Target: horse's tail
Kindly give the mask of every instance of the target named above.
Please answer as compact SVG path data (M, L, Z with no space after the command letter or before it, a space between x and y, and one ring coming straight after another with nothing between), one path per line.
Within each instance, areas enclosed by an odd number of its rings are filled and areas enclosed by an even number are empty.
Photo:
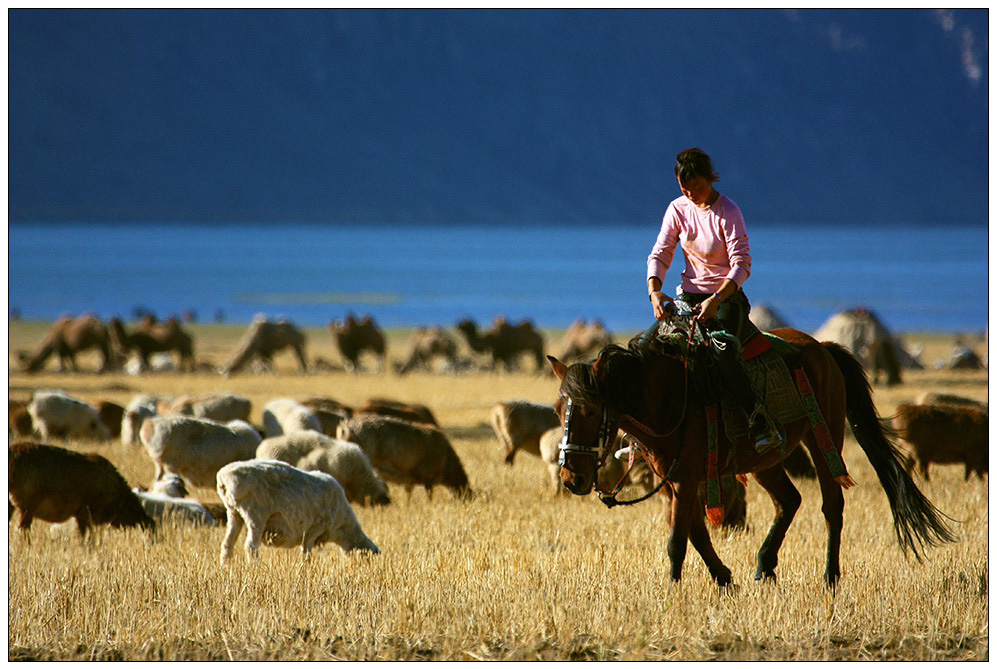
M856 439L875 470L890 503L897 539L904 552L911 551L919 561L924 547L934 546L944 542L955 541L955 537L945 522L946 516L937 509L917 487L905 468L903 456L894 444L895 433L878 415L873 401L871 388L861 363L843 347L833 342L822 342L844 374L846 393L846 414Z

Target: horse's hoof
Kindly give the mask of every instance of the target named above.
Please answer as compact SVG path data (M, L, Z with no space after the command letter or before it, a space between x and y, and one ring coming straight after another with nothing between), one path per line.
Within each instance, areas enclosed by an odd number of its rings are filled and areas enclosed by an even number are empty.
M755 581L759 583L769 583L774 584L778 581L776 575L774 571L768 571L766 572L762 572L756 573L755 577Z

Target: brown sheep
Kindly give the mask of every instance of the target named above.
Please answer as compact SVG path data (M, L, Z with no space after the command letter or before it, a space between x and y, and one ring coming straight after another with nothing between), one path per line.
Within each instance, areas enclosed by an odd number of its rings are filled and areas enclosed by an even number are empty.
M965 467L964 480L968 480L971 472L975 472L980 479L988 470L988 411L976 407L947 404L915 405L903 403L897 407L897 413L893 418L893 427L901 438L910 446L912 456L908 461L908 471L915 463L925 480L929 480L928 469L930 463L944 464L963 463Z
M149 358L153 353L176 352L179 357L179 368L182 370L195 371L193 337L182 328L178 319L173 316L164 322L158 322L153 315L142 318L131 333L127 333L119 317L114 317L109 322L110 333L117 347L125 354L134 351L139 357L141 370L149 369Z
M108 401L99 401L96 407L98 415L102 423L107 427L110 438L116 439L120 437L121 433L122 424L125 412L125 408L118 404Z
M34 431L32 419L28 409L28 401L9 399L9 435L15 437L31 437Z
M914 403L919 405L938 404L952 404L968 406L974 406L981 409L987 410L987 403L971 399L963 396L945 393L940 393L925 391L918 395Z
M365 403L355 409L354 415L365 414L373 414L389 416L412 422L439 427L439 424L432 412L427 406L417 403L408 403L385 398L369 398Z
M310 397L300 401L301 404L311 410L321 425L321 433L334 438L339 423L353 415L353 408L331 398L323 397Z
M336 439L356 443L366 454L375 470L387 481L402 484L408 494L417 485L422 485L431 497L433 486L442 485L450 488L460 497L470 497L471 493L466 473L455 451L442 431L427 425L421 425L388 416L362 414L340 423Z
M333 340L337 343L346 367L348 371L363 371L359 362L359 356L365 351L369 351L377 357L379 374L383 369L386 350L385 337L370 315L365 315L359 322L352 313L348 315L344 323L336 321L330 322L329 329Z
M76 318L66 316L58 319L49 330L33 354L29 356L19 355L23 372L32 373L40 371L49 357L54 353L58 355L60 371L66 371L67 365L74 372L78 371L75 355L86 350L95 349L101 354L102 360L99 371L104 372L112 370L115 366L111 337L105 325L93 314L84 314Z
M522 400L513 400L494 404L490 411L490 421L496 436L505 449L505 463L512 465L516 452L520 450L537 456L541 455L540 438L546 431L559 425L561 420L550 404L539 404Z
M476 352L491 354L493 370L497 367L498 362L502 362L507 372L516 369L518 356L523 353L529 353L533 355L538 373L546 371L547 367L544 355L544 339L542 334L536 330L530 321L524 320L516 326L511 326L502 318L497 318L490 331L480 334L475 323L470 318L459 322L456 327L465 337L471 349Z
M269 368L273 368L272 355L286 348L291 348L296 355L301 372L308 371L305 355L306 336L291 323L285 320L271 321L264 316L257 315L237 345L232 355L221 371L223 375L227 376L240 370L254 358L260 358Z
M108 524L116 528L140 526L151 531L156 525L144 510L138 498L112 464L101 455L81 453L53 446L29 442L20 442L9 446L9 522L15 507L21 512L20 529L29 530L34 518L57 524L75 517L82 538L91 526Z
M415 369L430 369L433 358L441 357L445 359L451 371L455 371L459 365L457 353L458 349L457 343L443 328L437 327L429 328L416 328L411 339L411 353L406 361L397 365L396 370L398 374L402 375Z

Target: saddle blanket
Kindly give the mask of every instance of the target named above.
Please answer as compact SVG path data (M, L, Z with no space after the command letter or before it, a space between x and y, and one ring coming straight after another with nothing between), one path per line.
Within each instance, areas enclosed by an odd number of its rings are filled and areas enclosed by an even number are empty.
M772 418L783 424L802 419L808 415L790 370L778 349L789 345L773 335L765 333L764 336L783 345L770 346L763 352L744 362L748 375L756 394L763 402ZM725 395L721 403L724 426L728 438L733 441L748 434L748 418L740 407L729 397Z

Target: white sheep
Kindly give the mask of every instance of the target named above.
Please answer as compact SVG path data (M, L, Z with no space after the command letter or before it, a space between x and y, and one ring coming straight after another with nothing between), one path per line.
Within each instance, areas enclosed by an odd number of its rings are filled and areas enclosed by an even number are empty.
M285 463L272 460L253 460L245 462L235 462L222 467L217 474L217 492L227 510L227 530L221 545L220 558L222 564L228 560L244 524L247 526L246 552L249 559L257 559L259 545L264 542L275 547L291 548L300 545L305 555L315 546L331 541L347 551L362 550L379 553L379 549L365 534L341 486L333 476L319 472L305 472Z
M357 444L332 438L310 430L263 439L256 452L256 458L278 460L307 471L316 470L333 475L344 488L348 500L352 503L381 505L390 503L386 484L377 476L367 456Z
M316 435L322 444L300 459L296 467L306 471L320 471L333 476L343 487L348 500L353 504L368 505L386 505L390 503L387 485L375 472L368 457L357 444L330 438L323 435Z
M195 500L174 497L162 493L133 489L140 501L145 512L159 524L164 520L171 520L200 525L214 526L220 524L205 506Z
M278 460L297 467L299 460L316 448L319 444L313 437L316 433L311 430L265 438L258 446L256 452L256 459L267 459Z
M62 391L51 390L49 391L37 391L28 405L27 409L31 417L34 428L43 441L54 438L63 439L86 439L100 441L109 440L110 432L102 422L96 409L83 401L72 397Z
M251 409L251 401L246 397L231 393L212 393L192 397L185 395L177 398L166 404L161 403L159 407L159 415L167 416L174 415L185 415L212 420L224 423L235 420L249 421Z
M126 407L122 420L120 439L124 445L140 445L139 432L144 421L157 415L157 407L161 402L170 401L168 397L150 394L139 394L134 396Z
M313 430L317 432L322 432L322 424L311 410L294 400L287 398L271 400L263 408L263 426L266 437L273 437L304 430Z
M156 468L155 481L161 480L167 473L174 473L182 477L193 486L208 487L214 485L216 472L223 466L233 461L253 459L261 438L258 432L249 424L238 420L223 424L213 421L186 416L153 417L145 421L140 431L140 438Z

